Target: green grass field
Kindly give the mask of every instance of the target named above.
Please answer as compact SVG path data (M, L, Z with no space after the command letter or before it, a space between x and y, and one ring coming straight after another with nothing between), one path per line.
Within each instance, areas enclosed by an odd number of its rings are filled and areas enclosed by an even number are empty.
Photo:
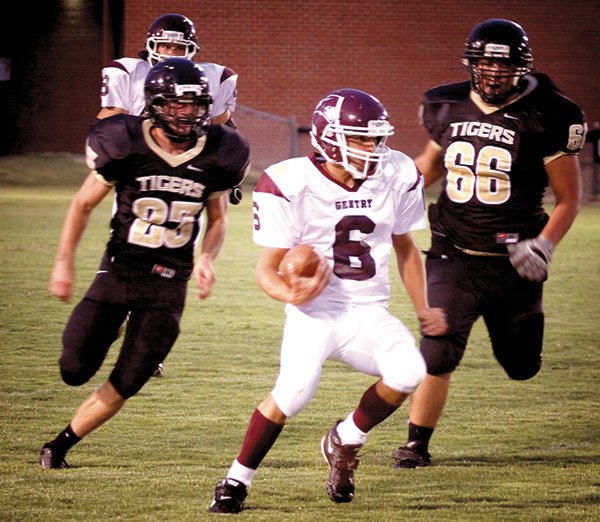
M66 208L85 167L77 162L43 158L0 161L0 218L6 230L0 237L0 409L0 521L116 520L147 521L216 520L206 512L214 486L237 454L250 413L269 391L277 374L283 307L259 292L252 277L258 248L252 244L250 195L230 211L230 232L217 265L218 280L213 297L200 303L191 288L180 337L166 364L166 377L152 380L116 417L76 446L67 457L72 468L64 471L44 470L36 463L40 446L66 426L79 402L106 378L116 355L116 345L99 373L82 388L69 388L61 382L57 365L64 322L90 282L106 241L111 198L96 209L78 253L76 297L67 305L48 297L46 285ZM530 382L510 382L493 359L483 326L477 322L465 360L455 375L450 399L431 448L436 465L427 469L398 471L391 468L391 451L405 439L406 406L373 431L366 445L357 474L357 496L351 504L337 505L329 500L323 486L328 472L319 452L319 440L337 418L348 414L372 379L334 363L327 363L318 393L307 409L289 423L255 478L242 519L250 521L524 521L600 521L600 359L597 334L600 321L600 206L584 207L571 232L558 248L546 288L545 305L547 320L543 370ZM417 325L397 278L391 306L415 333ZM416 235L422 246L429 244L426 232Z

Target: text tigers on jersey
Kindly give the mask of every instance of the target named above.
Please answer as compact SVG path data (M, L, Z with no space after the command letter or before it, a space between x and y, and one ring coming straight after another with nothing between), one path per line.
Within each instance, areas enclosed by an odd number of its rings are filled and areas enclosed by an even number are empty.
M202 184L189 179L173 176L160 175L160 176L153 175L135 178L139 185L139 191L165 191L185 195L190 197L201 198L206 187Z
M451 137L472 136L476 136L481 138L485 138L510 145L514 144L515 131L503 128L497 125L475 121L468 122L459 122L451 123L450 126L452 130Z

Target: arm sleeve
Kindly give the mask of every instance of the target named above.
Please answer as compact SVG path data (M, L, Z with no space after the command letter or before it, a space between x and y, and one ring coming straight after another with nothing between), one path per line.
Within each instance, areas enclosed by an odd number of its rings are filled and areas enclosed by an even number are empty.
M128 98L130 75L124 68L111 64L102 69L101 105L101 107L118 107L127 110L129 106L128 103Z
M278 248L290 248L294 246L299 233L294 216L293 204L281 192L275 183L266 172L262 174L253 194L254 221L253 234L254 242L260 246Z
M217 92L213 97L212 115L220 115L228 109L232 112L235 110L237 101L237 81L238 75L234 73L222 81Z
M401 195L397 206L396 219L392 232L395 235L400 235L414 230L418 230L426 228L426 211L424 193L423 177L418 173L418 179L414 186L409 190Z

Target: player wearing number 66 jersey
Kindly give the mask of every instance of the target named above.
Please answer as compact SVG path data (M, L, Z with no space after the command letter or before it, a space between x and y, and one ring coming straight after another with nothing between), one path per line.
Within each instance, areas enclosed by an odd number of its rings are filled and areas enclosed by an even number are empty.
M41 449L39 461L44 468L67 468L65 455L74 444L116 414L126 401L140 390L170 351L177 338L187 290L187 281L194 273L200 299L210 296L215 278L213 263L221 247L226 227L226 203L220 195L242 181L249 162L249 147L240 134L226 126L209 126L209 109L211 100L206 77L199 66L184 58L172 58L160 62L150 70L145 83L145 95L148 118L121 114L97 121L89 133L87 156L92 171L72 201L66 218L49 284L50 293L65 302L72 296L75 252L93 208L114 188L115 192L110 238L95 279L83 299L74 309L64 331L60 370L65 383L74 387L86 383L99 369L122 324L128 319L120 354L107 381L84 401L65 430ZM199 218L204 210L206 214L206 224L199 256L194 265L194 251L200 240Z
M425 210L421 177L410 157L385 146L386 138L394 133L384 106L370 94L356 89L340 89L332 92L317 105L313 117L312 138L317 154L288 160L268 168L259 180L254 192L254 240L262 248L256 271L257 283L267 295L286 304L287 315L282 344L280 373L274 388L252 415L241 450L224 479L217 484L210 512L233 513L240 511L256 470L281 431L286 420L304 410L316 391L324 362L328 359L342 362L363 373L376 377L376 382L365 391L357 407L345 420L337 422L321 440L321 449L330 472L325 488L334 502L350 502L354 494L354 470L358 464L357 454L371 429L393 413L424 378L425 367L412 335L403 323L389 313L387 304L390 293L388 267L390 252L395 251L400 274L424 331L433 334L444 333L445 316L442 310L429 308L426 297L423 262L410 233L425 226ZM321 253L322 258L314 276L302 277L292 271L288 284L279 272L279 264L288 250L299 244L309 244Z
M441 414L448 393L450 377L462 358L473 323L482 315L488 328L494 355L510 378L520 380L530 379L540 371L544 321L542 306L542 286L554 248L570 228L578 212L580 197L578 154L584 143L586 129L582 112L577 105L563 95L547 76L532 72L533 58L527 35L517 23L503 19L490 19L477 24L468 36L462 60L470 75L470 81L437 87L427 92L423 104L422 120L431 138L423 152L415 161L424 175L426 185L441 177L442 189L438 201L428 209L433 242L426 261L429 298L432 305L447 308L449 329L444 336L424 336L421 349L427 363L428 375L411 399L408 441L394 452L394 467L411 468L430 464L428 443ZM547 215L543 206L544 193L549 183L556 199L551 215Z

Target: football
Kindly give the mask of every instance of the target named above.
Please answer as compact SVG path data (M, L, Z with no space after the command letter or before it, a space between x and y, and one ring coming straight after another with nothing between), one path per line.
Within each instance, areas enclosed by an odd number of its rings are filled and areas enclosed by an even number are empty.
M321 258L321 254L310 245L304 244L300 244L290 249L281 260L279 270L287 284L289 284L288 277L292 264L297 274L303 277L312 277L315 273L319 262Z

